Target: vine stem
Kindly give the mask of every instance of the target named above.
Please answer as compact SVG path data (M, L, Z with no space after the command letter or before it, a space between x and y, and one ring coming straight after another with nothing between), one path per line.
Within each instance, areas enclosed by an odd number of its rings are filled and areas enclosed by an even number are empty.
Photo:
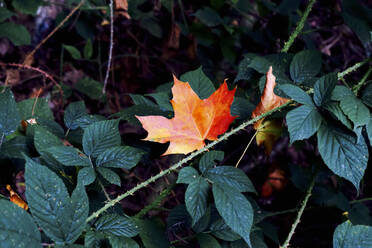
M300 20L297 24L295 29L291 35L290 36L287 42L285 42L284 46L281 51L283 53L287 53L289 49L292 45L296 37L299 35L303 28L306 20L316 0L310 0L308 6L307 6L305 11Z
M305 196L304 200L302 201L301 206L299 210L296 218L287 237L287 238L283 244L280 248L287 248L289 247L289 243L300 221L302 215L304 211L308 201L311 195L312 190L315 184L316 174L314 174L312 180L308 189Z
M230 131L225 133L221 137L202 148L192 153L167 169L161 172L141 183L136 186L123 194L120 195L116 198L108 202L100 209L93 213L87 218L86 222L88 222L99 216L108 209L125 198L133 194L137 191L145 187L154 182L158 179L171 172L176 170L195 157L207 151L214 146L224 140L225 140L231 136L257 121L270 115L275 112L280 110L284 108L294 101L288 101L288 102L263 114L245 122Z
M372 59L368 58L362 61L357 63L341 72L340 71L337 75L339 80L343 79L344 76L356 70L362 66L367 63Z
M106 72L104 81L104 85L102 91L103 95L104 94L106 93L106 89L109 77L109 76L112 60L113 47L114 43L113 41L114 35L114 28L113 5L113 0L110 0L109 6L110 12L110 39L109 54Z
M99 216L109 208L113 206L122 200L130 195L132 195L137 191L147 186L151 183L156 181L156 180L169 173L176 170L181 167L181 166L195 157L207 151L214 146L224 140L225 140L234 134L242 130L251 124L261 119L271 115L273 113L280 110L294 102L289 100L288 102L263 114L256 117L243 123L236 128L224 134L216 140L210 143L201 149L194 152L189 155L177 163L173 165L167 169L139 184L125 193L118 196L114 199L105 204L102 208L91 214L85 221L88 222ZM353 70L346 69L345 71L341 72L343 76L353 71ZM342 75L338 75L339 79ZM356 64L363 63L361 62ZM357 66L360 67L361 65Z
M361 88L365 83L367 79L372 71L372 67L371 66L360 81L355 87L354 85L353 91L356 96L359 92L359 91Z

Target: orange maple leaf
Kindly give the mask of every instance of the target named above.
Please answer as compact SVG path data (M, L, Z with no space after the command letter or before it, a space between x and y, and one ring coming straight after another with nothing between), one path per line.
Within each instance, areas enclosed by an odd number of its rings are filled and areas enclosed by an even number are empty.
M205 139L212 140L216 140L218 136L226 131L231 123L236 117L231 116L230 112L230 108L233 101L236 88L230 91L227 86L226 80L209 98L201 100L198 96L192 89L189 83L179 81L174 75L174 84L172 88L173 99L171 101L174 111L174 117L170 119L160 116L136 116L141 123L143 127L148 133L146 140L162 143L170 142L168 149L163 155L174 154L186 154L205 146Z
M276 83L275 81L276 79L272 72L272 68L271 65L266 75L266 79L265 88L261 97L261 101L260 102L252 113L252 119L282 105L286 103L289 99L284 98L277 96L274 92L274 90ZM256 141L257 145L265 144L266 152L268 155L271 151L272 146L278 136L278 125L273 122L271 123L263 124L264 119L259 119L254 125L254 129L259 130L256 137ZM279 134L280 137L280 131Z

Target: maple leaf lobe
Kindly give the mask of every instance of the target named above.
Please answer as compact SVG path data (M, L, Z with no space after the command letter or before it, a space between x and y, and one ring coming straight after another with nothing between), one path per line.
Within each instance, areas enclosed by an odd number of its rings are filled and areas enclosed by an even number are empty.
M202 100L192 89L189 83L180 81L174 75L174 84L172 88L173 97L171 103L174 110L174 117L170 119L160 116L137 116L143 127L149 133L145 140L163 143L170 142L168 149L163 155L174 154L180 153L185 154L201 148L205 146L205 139L212 140L216 140L218 136L226 131L231 123L236 117L230 115L230 110L236 89L229 91L226 81L208 98Z

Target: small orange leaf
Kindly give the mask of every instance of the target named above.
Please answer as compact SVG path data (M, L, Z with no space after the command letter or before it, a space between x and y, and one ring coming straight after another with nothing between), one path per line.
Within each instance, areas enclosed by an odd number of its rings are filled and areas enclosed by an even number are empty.
M261 194L262 197L268 197L272 195L273 191L279 191L283 190L286 185L288 181L286 176L285 171L279 168L275 168L268 176L262 187Z
M205 139L212 140L216 140L218 136L226 131L231 123L236 117L231 116L230 112L230 108L233 101L236 89L229 91L226 81L208 98L201 100L198 96L192 89L189 83L179 81L174 75L174 85L172 88L173 98L171 101L174 111L174 118L170 119L160 116L136 116L141 123L143 127L148 133L146 140L162 143L170 142L168 149L163 155L174 154L186 154L205 146Z
M128 13L128 4L127 0L115 0L115 9L119 15L123 16L128 19L130 19L131 18L129 14Z
M9 184L7 184L6 187L10 194L10 201L22 208L26 210L26 211L28 210L28 206L26 202L13 190Z
M276 79L272 72L272 68L271 65L266 75L266 79L265 88L261 97L261 101L260 102L252 113L252 119L282 105L286 103L289 99L284 98L277 96L274 92L274 90L276 83L275 81ZM266 128L266 132L260 135L260 129L265 129L265 125L264 127L263 124L264 119L261 119L254 124L254 129L259 130L259 131L256 137L256 141L258 145L263 144L265 145L266 149L266 153L271 153L272 146L275 141L280 135L281 134L277 135L278 131L278 125L274 125L274 123L268 123Z

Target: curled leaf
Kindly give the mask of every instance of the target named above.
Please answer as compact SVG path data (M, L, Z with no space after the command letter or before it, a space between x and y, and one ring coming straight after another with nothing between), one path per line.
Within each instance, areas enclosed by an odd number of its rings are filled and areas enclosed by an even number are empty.
M264 90L260 102L252 113L252 119L263 114L286 103L290 99L283 98L278 96L274 93L274 89L276 85L276 78L272 72L272 68L271 65L266 75L266 81ZM257 145L264 144L266 149L266 153L270 153L272 146L275 141L280 135L279 125L274 122L271 122L264 126L263 125L264 119L259 119L254 125L254 129L258 130L258 135L257 133L256 139Z
M6 187L10 194L10 201L22 208L26 210L26 211L28 210L28 206L26 202L13 190L9 184L7 184Z

